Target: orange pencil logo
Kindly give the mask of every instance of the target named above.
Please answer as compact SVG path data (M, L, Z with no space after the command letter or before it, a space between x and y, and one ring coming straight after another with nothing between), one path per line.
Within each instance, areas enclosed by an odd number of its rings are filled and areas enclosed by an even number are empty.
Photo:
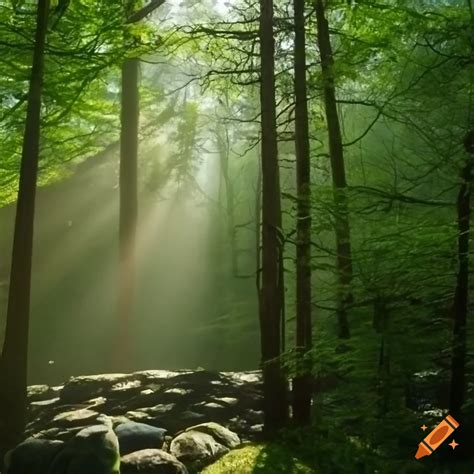
M419 459L425 456L429 456L459 427L459 423L450 415L448 415L419 443L415 458Z

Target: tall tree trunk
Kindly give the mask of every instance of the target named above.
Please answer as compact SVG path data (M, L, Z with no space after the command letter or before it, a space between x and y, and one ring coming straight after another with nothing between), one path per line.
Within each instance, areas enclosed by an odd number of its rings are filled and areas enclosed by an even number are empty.
M124 61L121 72L121 111L120 160L119 185L120 191L119 242L119 272L118 295L118 335L113 356L113 362L117 369L122 371L134 368L134 354L131 346L130 323L133 316L136 273L136 239L138 212L138 187L137 183L138 169L139 97L139 79L140 63L139 59L131 58ZM124 25L137 23L147 17L157 8L164 3L164 0L152 0L139 10L135 11L135 7L143 2L135 0L124 0ZM125 47L130 42L130 33L126 31L124 35Z
M261 157L259 152L258 154L258 165L256 185L255 206L255 228L256 262L256 285L258 301L260 308L261 290L261 222L261 213L262 207L261 203L262 185L262 176Z
M264 429L267 435L272 434L288 422L288 406L286 398L287 384L281 368L281 317L282 309L280 263L280 247L279 234L282 222L276 122L276 111L274 65L273 0L260 0L260 26L259 30L261 62L260 96L261 106L261 133L262 185L262 283L260 305L261 345L264 394Z
M464 402L466 390L466 329L468 309L469 273L469 254L470 220L471 208L470 204L472 173L472 161L474 157L474 131L466 137L465 144L466 152L472 156L467 156L467 160L461 171L462 182L459 191L457 201L458 247L458 270L453 305L453 339L451 369L450 404L450 412L456 418L461 416L461 408Z
M130 346L130 330L134 304L135 274L136 274L135 249L138 206L137 185L138 132L139 124L139 93L138 89L139 59L126 59L122 67L121 124L120 147L120 208L119 231L119 297L118 301L119 319L119 335L117 349L118 363L121 369L133 368L133 352Z
M230 151L229 146L229 138L227 129L223 129L217 136L219 152L221 174L225 185L226 203L226 209L227 235L230 246L231 256L231 266L233 276L238 276L237 250L236 239L235 220L234 189L232 181L229 175L229 155Z
M350 332L347 314L347 305L352 302L351 282L352 278L352 259L349 218L346 191L346 180L342 138L336 98L333 68L333 56L330 38L328 22L325 15L325 5L324 0L315 0L318 44L320 53L324 95L325 109L329 140L329 149L336 211L335 216L336 221L335 230L337 258L338 288L338 308L337 312L339 333L339 338L350 338Z
M27 409L27 367L32 257L35 205L39 153L41 101L46 37L49 8L49 0L38 0L37 20L32 67L22 151L11 268L5 339L0 364L0 452L16 443L22 438L26 423Z
M305 32L305 0L294 0L294 24L295 32L294 55L294 68L295 72L294 85L296 102L295 109L296 173L297 183L297 210L296 283L296 366L297 374L293 381L293 417L297 424L308 424L311 419L312 380L310 359L308 353L312 346L312 325L311 316L312 302L311 279L311 211L310 188L310 157L306 75Z

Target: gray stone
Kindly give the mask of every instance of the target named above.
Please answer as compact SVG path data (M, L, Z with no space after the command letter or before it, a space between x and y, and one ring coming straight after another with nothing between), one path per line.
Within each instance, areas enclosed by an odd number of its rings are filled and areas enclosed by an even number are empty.
M101 425L95 425L82 430L64 446L55 459L49 474L120 474L120 459L118 441L116 435L109 427Z
M48 470L54 458L63 447L62 441L55 441L43 439L28 438L11 451L5 457L5 465L6 467L5 474L45 474Z
M170 447L170 453L186 465L195 468L199 468L208 464L229 451L229 449L217 441L209 434L190 430L182 433L172 440Z
M172 455L162 450L156 449L146 449L129 454L123 457L121 461L121 474L187 474L188 472L185 466Z
M53 388L51 388L47 385L32 385L28 387L27 392L28 402L34 402L41 401L57 397Z
M222 426L216 423L212 422L204 423L188 428L185 432L194 431L205 433L211 435L214 439L227 448L232 449L236 447L241 444L240 438L237 434Z
M121 456L146 449L161 449L164 443L166 432L166 430L146 424L129 421L117 426L114 430L119 442Z
M108 392L115 385L128 381L133 376L125 374L103 374L99 375L72 377L64 386L60 393L61 402L68 404L83 402L92 398L102 396Z
M77 410L69 411L56 415L52 421L56 426L82 426L93 423L99 417L99 413L88 409L79 409Z

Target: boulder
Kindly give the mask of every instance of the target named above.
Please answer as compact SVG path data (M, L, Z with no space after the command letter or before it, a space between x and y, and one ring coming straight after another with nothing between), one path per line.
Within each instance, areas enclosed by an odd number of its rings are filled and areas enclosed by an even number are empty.
M47 385L32 385L28 387L27 392L28 401L31 402L43 401L49 399L55 398L56 394L53 388L52 388Z
M240 438L237 434L222 426L217 423L211 422L204 423L188 428L185 432L194 431L205 433L211 435L214 439L227 448L232 449L236 447L241 444Z
M159 449L146 449L129 454L123 457L121 461L121 474L187 474L188 472L185 466L174 456Z
M215 440L212 435L203 432L190 430L180 434L172 440L170 447L170 453L187 466L194 469L198 469L206 465L211 463L216 459L230 450L227 447Z
M149 448L156 449L161 449L164 443L166 432L166 430L158 427L151 426L147 424L130 421L115 426L114 430L118 439L121 456L131 453Z
M55 441L42 439L28 438L11 451L5 457L5 474L46 474L55 457L65 444L60 441Z
M118 440L115 434L110 427L102 425L95 425L81 430L76 436L66 443L64 447L56 457L48 474L120 474L120 460Z

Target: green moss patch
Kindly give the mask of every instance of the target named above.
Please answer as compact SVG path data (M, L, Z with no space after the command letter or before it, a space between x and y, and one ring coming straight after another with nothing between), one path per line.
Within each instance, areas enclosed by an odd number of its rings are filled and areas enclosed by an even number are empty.
M314 474L318 472L293 455L289 448L277 443L270 444L258 444L248 445L238 449L233 450L213 464L209 466L202 471L203 474L248 474L252 473L261 474L274 474L283 473L288 474L292 473L299 474Z

